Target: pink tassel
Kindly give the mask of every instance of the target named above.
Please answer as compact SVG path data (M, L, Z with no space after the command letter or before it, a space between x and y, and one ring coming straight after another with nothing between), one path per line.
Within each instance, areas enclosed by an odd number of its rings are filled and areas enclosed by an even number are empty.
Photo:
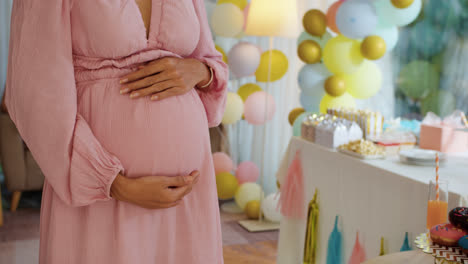
M357 232L356 237L354 248L352 252L352 254L349 260L348 264L358 264L362 263L366 261L366 255L364 247L363 247L359 241L359 232Z
M304 184L302 167L301 160L301 156L299 151L297 151L293 160L290 165L288 169L287 175L283 184L280 189L281 194L278 206L282 215L290 218L305 219L304 200Z

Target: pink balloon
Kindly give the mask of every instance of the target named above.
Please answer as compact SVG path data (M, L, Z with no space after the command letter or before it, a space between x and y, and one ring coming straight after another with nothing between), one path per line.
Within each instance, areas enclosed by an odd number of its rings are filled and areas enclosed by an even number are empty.
M257 125L261 125L268 121L272 119L276 110L276 106L275 101L273 96L263 91L259 91L252 94L246 99L244 106L244 115L247 122L251 124Z
M236 176L238 180L239 184L239 185L248 182L256 182L259 176L259 170L258 166L254 163L250 161L244 161L238 165L236 172Z
M213 161L216 175L217 174L223 172L231 172L233 169L233 162L231 158L226 154L222 152L217 152L212 155L213 157Z

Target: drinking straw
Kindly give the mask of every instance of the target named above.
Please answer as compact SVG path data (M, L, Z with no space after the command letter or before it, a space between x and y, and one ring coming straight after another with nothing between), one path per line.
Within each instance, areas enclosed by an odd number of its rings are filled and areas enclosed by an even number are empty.
M461 112L460 114L463 122L466 128L467 126L468 128L468 123L467 119L465 115L465 113Z
M436 200L439 201L439 155L437 151L436 154Z

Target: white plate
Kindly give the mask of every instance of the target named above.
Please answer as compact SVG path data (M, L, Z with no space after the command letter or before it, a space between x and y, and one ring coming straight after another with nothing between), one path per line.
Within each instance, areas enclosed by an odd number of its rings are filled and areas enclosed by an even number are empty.
M439 160L441 161L445 160L446 157L443 153L431 150L417 149L411 149L407 150L401 150L399 153L400 157L403 157L409 160L417 161L422 162L430 162L435 163L436 155L438 152L439 156Z
M343 149L339 149L338 147L338 151L345 154L355 157L365 160L369 160L384 159L385 157L385 155L363 155L349 150Z

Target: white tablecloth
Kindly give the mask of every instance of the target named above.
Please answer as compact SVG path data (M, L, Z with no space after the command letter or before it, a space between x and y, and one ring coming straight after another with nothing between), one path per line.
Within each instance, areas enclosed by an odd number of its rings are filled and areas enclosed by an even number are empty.
M333 228L335 216L340 215L340 225L344 238L344 252L346 263L350 256L357 232L359 230L361 241L365 247L368 259L377 257L380 249L380 237L385 237L387 252L398 252L403 243L405 232L409 232L411 247L415 236L425 231L426 216L429 180L435 178L434 168L401 164L396 157L385 160L377 160L365 161L325 148L299 138L292 138L286 154L278 172L278 180L282 183L286 175L288 166L297 150L301 150L301 157L304 176L305 199L303 207L307 208L307 203L312 199L315 188L319 189L319 207L320 205L317 263L325 263L329 236ZM279 264L297 264L302 263L303 250L306 220L284 219L281 223L279 242L278 259ZM465 203L468 192L468 159L461 157L450 157L446 165L440 169L440 175L449 178L449 209Z

